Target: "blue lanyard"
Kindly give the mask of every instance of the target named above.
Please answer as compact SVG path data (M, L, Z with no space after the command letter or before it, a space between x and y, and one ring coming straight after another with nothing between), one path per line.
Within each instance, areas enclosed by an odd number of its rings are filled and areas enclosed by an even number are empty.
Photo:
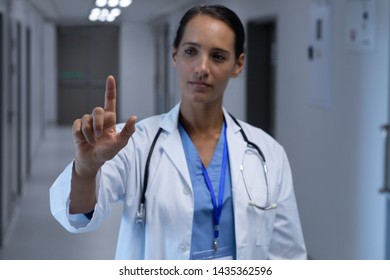
M219 227L222 210L222 208L225 186L225 181L228 152L226 134L226 123L224 123L224 144L222 164L221 170L220 183L218 201L218 205L217 203L213 187L209 176L207 171L202 162L202 169L206 184L210 192L213 206L214 233L214 250L217 251L218 247Z

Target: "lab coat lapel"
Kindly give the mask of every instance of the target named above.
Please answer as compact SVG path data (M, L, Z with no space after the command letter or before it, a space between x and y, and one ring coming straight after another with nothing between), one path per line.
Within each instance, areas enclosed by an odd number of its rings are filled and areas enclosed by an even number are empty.
M185 155L183 148L183 146L177 143L181 143L181 138L179 133L177 129L171 133L164 142L162 146L162 147L165 152L167 156L171 161L172 163L177 169L183 178L185 182L188 187L191 187L191 181L186 160Z
M180 134L178 130L178 119L179 115L180 103L164 116L160 124L161 127L167 132L167 136L162 144L162 147L167 156L171 161L183 178L183 179L187 185L182 187L189 187L192 191L192 186L185 155L183 147L180 143L181 143L181 139Z
M225 118L227 125L227 135L229 154L229 160L231 175L232 184L233 192L237 190L240 176L240 166L243 160L243 159L247 145L243 139L240 132L240 127L236 124L224 109Z

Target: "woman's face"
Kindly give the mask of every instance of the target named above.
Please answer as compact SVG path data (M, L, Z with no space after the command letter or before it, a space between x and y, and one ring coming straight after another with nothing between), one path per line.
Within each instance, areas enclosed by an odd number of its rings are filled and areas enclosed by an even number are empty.
M179 83L182 93L184 101L196 102L206 104L218 103L222 104L223 93L231 77L235 77L242 71L244 59L244 53L236 60L234 45L235 35L231 28L223 22L206 15L197 15L188 22L184 32L183 37L178 48L173 50L173 59L179 75Z

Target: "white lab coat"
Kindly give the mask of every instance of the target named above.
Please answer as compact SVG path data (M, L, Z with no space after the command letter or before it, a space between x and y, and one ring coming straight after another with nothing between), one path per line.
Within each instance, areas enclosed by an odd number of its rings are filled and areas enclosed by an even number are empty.
M50 191L51 210L54 217L70 232L84 232L96 229L110 212L110 203L120 201L124 203L116 254L116 259L189 259L194 208L194 201L190 176L178 128L179 104L166 114L152 117L139 122L136 127L136 131L130 139L128 145L115 157L103 165L97 176L98 198L93 217L89 222L83 215L69 215L69 199L72 164L67 167L54 183ZM244 161L244 172L252 174L244 178L257 204L264 203L267 192L261 162L257 154L250 149L244 141L237 125L224 109L224 113L227 126L227 136L231 174L237 259L307 259L306 251L294 193L289 163L283 148L268 135L261 130L243 122L241 124L249 139L257 144L264 154L268 165L271 200L277 204L277 209L261 210L247 204L249 200L243 181L240 165ZM140 201L145 164L151 144L159 127L163 128L155 147L150 165L149 181L146 194L146 221L144 226L135 220Z

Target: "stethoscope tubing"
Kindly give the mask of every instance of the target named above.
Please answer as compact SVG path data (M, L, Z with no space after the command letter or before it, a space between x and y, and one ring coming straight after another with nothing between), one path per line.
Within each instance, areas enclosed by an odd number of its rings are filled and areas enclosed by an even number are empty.
M238 121L233 115L229 113L229 114L232 119L240 128L240 132L244 140L248 146L253 148L257 151L261 158L266 183L267 193L267 199L266 203L264 207L258 205L254 202L252 197L247 187L245 181L244 183L250 200L249 205L253 206L262 210L266 210L276 208L276 204L271 205L271 200L269 187L268 176L268 171L266 163L266 159L261 149L254 143L249 140L241 125ZM145 208L146 194L149 175L149 168L152 155L157 141L163 129L160 127L157 132L154 138L150 148L145 166L143 185L141 198L138 213L137 211L136 222L138 223L142 223L145 216Z

